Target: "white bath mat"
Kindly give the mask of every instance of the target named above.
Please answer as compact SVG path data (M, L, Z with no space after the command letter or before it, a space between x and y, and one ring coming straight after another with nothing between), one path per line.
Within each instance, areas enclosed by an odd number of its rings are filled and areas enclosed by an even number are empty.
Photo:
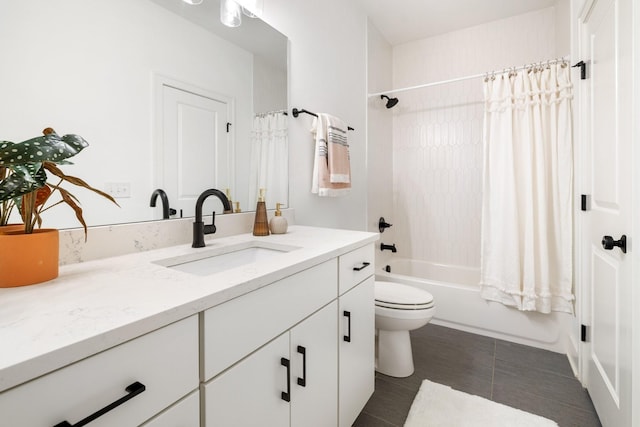
M424 380L413 402L404 427L557 427L556 423L548 419L477 396L455 390L447 386Z

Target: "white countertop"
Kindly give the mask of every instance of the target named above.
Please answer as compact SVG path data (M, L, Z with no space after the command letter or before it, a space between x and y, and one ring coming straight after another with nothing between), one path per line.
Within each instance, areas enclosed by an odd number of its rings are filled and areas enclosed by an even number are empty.
M0 392L39 376L209 308L377 240L377 233L298 226L291 226L287 234L262 237L245 234L206 241L206 247L195 249L189 244L88 262L61 266L59 278L41 284L17 288L0 289ZM166 258L195 253L253 240L298 247L297 249L266 260L203 277L185 273L152 263Z

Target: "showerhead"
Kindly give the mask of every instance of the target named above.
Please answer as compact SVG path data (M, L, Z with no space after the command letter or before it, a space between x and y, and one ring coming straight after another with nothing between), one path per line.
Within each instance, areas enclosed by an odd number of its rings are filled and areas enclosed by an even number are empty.
M395 106L399 101L398 98L390 98L390 97L385 95L381 95L381 99L387 98L386 108L390 109L391 108Z

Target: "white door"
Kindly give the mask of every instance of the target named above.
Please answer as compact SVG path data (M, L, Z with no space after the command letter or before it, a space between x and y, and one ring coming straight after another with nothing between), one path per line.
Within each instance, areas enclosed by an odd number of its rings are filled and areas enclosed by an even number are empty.
M631 158L632 56L631 0L587 0L582 14L580 59L587 63L587 80L577 82L585 96L585 112L582 130L584 136L585 158L586 181L583 186L590 199L588 210L582 214L584 235L582 266L585 288L585 323L590 326L589 338L583 348L586 362L585 383L604 427L631 427L632 335L632 262L629 250L625 255L620 247L603 246L604 236L611 236L611 240L619 241L624 234L630 241L632 198L631 190L632 168Z
M291 402L291 427L317 427L336 426L338 417L337 381L338 363L338 346L336 338L338 309L336 300L292 329L290 340L291 376L292 397Z
M162 174L160 187L167 193L171 208L176 209L179 217L181 209L184 217L195 216L195 200L205 189L214 188L224 190L232 187L233 154L230 135L227 131L228 115L228 105L226 101L163 85L162 92L162 139L160 151L162 158ZM202 213L210 215L212 211L223 213L222 205L217 206L212 204L210 208L206 204ZM219 203L217 198L209 198L212 202ZM160 215L160 209L155 210Z
M282 364L283 359L289 362L289 332L283 334L227 370L218 376L203 387L204 392L205 418L203 425L207 427L263 427L267 426L280 427L289 426L290 416L290 403L283 399L283 394L291 390L288 381L291 373L289 368Z
M339 297L339 377L338 381L339 415L339 427L350 427L373 393L374 389L375 367L375 332L374 277L372 276Z

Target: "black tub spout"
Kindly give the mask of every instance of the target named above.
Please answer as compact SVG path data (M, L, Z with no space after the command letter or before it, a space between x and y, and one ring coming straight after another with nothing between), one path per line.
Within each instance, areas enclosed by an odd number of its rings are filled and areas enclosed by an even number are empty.
M382 251L387 250L391 250L392 253L396 253L397 251L395 244L389 245L382 243L381 242L380 249Z

